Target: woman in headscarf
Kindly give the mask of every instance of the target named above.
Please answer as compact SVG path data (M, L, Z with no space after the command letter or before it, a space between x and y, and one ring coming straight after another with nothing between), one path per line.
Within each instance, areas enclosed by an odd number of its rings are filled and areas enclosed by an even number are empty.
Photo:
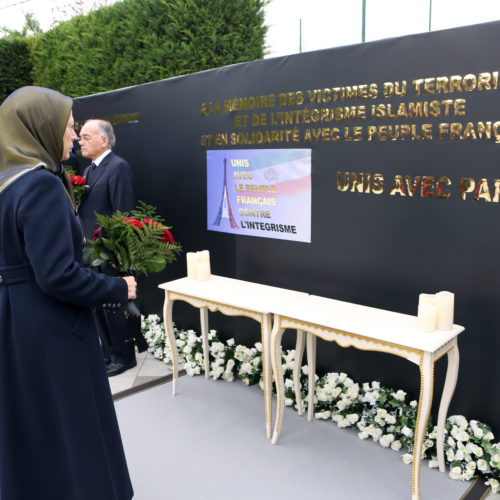
M67 159L76 135L73 127L72 100L54 91L37 87L23 87L12 94L0 105L0 500L129 500L133 493L97 334L91 318L91 306L107 307L117 311L124 309L128 299L135 298L136 284L133 277L117 278L95 273L84 266L82 256L83 242L82 232L75 210L71 185L61 165L62 160Z

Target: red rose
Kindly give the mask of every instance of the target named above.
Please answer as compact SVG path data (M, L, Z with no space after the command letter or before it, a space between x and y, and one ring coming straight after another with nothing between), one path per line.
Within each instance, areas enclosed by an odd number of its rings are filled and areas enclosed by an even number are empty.
M146 218L141 221L145 224L150 225L156 227L160 224L154 220L149 218Z
M100 227L96 228L93 234L93 239L94 241L98 239L100 229L102 228Z
M162 242L168 242L171 244L175 243L174 242L174 239L171 233L167 228L163 229L163 233L160 238Z
M134 225L140 229L142 229L142 225L141 221L138 220L133 218L124 218L125 222L130 225Z
M71 173L70 179L74 189L77 186L75 185L85 186L86 184L86 182L84 178L78 175L72 174Z

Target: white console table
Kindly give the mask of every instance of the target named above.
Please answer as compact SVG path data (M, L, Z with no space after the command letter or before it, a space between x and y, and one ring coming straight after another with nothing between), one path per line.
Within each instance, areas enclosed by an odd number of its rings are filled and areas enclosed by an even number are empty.
M193 306L200 309L200 316L204 361L205 377L208 378L209 368L208 333L208 310L213 311L217 310L226 315L235 316L245 316L253 319L261 325L260 339L262 343L262 365L263 373L266 429L267 436L271 439L272 429L272 368L270 354L270 341L272 313L278 305L295 301L308 296L304 293L225 277L214 275L207 281L200 281L183 278L158 285L165 291L164 314L165 327L169 344L172 352L173 364L173 379L172 392L175 396L179 361L172 320L172 310L175 300L181 300L187 302Z
M459 354L456 337L465 329L461 326L455 325L448 331L424 332L417 330L417 317L316 296L309 296L290 304L282 304L272 308L275 316L271 339L271 352L278 397L277 412L272 443L277 444L281 428L284 406L284 388L281 358L281 339L285 328L299 329L294 373L298 374L302 358L304 341L302 332L307 332L307 340L309 377L308 412L311 420L313 413L316 337L335 342L342 347L353 347L364 350L385 352L402 357L418 365L420 372L420 395L415 432L412 471L412 500L418 500L420 496L420 476L425 432L432 404L434 377L434 364L441 357L447 353L448 364L444 389L439 408L437 446L439 469L444 473L445 465L443 448L444 428L448 409L456 384L459 362ZM300 410L300 391L296 383L295 389ZM293 378L298 381L298 375Z

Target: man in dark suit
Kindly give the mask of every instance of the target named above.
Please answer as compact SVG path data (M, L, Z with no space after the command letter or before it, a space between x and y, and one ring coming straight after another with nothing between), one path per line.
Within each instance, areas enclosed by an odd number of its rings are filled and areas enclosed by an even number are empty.
M79 211L85 236L88 241L92 239L94 231L98 226L95 213L109 215L118 210L122 212L134 210L136 203L132 170L128 162L111 151L116 142L112 125L108 122L101 120L88 120L81 129L79 139L82 157L91 159L92 163L85 171L86 180L90 187L85 194L80 204ZM108 376L112 376L120 374L136 365L134 338L138 343L139 350L143 350L147 347L140 331L140 317L126 319L123 313L113 313L102 310L96 310L96 315Z

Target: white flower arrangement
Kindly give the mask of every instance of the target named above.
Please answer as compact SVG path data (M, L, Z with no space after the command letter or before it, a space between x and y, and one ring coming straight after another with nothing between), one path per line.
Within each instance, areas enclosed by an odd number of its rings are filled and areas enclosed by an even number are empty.
M408 401L407 392L385 388L377 381L357 384L344 373L327 373L320 378L316 376L314 403L314 414L317 419L332 420L340 427L355 427L360 439L371 438L382 446L396 451L407 450L401 457L404 463L412 464L413 438L418 408L417 400ZM459 480L470 480L481 474L494 494L500 492L500 443L493 443L494 436L489 426L478 421L457 415L448 417L445 427L444 445L445 459L450 468L449 477ZM235 344L234 338L222 343L214 329L208 334L210 355L210 377L231 382L238 378L248 385L258 384L262 389L262 345L257 343L251 348ZM180 360L189 376L199 375L204 371L201 336L197 336L193 330L183 331L173 327ZM167 363L172 363L172 355L167 341L163 323L157 314L141 318L141 328L153 356ZM284 374L285 404L297 408L294 389L293 372L295 350L288 350L281 355ZM424 444L424 455L430 468L438 467L436 445L437 428L429 419ZM303 366L300 374L302 406L307 407L307 367Z

